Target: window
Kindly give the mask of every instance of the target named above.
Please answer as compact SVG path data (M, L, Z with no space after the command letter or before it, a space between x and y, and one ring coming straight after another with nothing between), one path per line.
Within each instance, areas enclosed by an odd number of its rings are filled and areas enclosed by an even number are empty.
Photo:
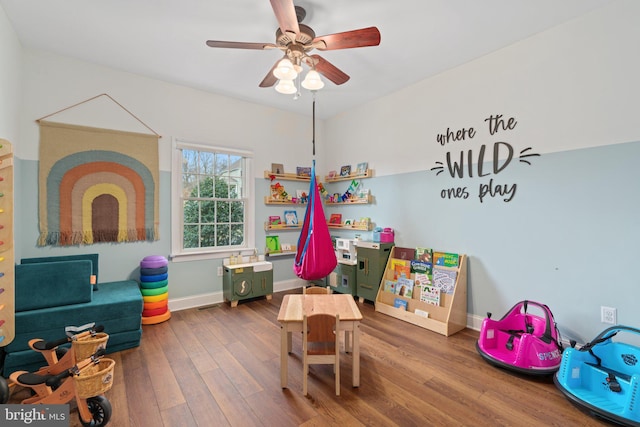
M251 170L251 153L244 151L174 140L172 216L180 221L172 221L172 256L221 257L254 247L254 209Z

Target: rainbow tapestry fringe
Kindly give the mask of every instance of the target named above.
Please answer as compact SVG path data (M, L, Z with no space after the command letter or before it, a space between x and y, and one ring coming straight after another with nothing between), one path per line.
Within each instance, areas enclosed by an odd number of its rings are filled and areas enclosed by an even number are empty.
M40 225L39 246L57 246L86 245L104 242L154 241L159 239L159 199L158 136L40 121L39 209Z

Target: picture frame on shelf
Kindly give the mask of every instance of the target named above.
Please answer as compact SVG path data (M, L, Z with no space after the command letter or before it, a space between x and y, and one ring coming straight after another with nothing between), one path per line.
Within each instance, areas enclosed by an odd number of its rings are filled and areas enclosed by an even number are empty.
M365 175L367 171L368 167L368 162L360 162L362 163L358 163L356 169L356 175Z
M271 166L271 173L276 174L284 174L284 169L283 164L276 163L272 163Z
M311 167L302 167L298 166L297 168L296 166L296 175L299 177L310 177L311 175Z
M279 239L279 236L266 236L266 240L267 252L270 253L276 253L281 252L281 247Z
M285 210L284 213L284 220L285 225L298 225L298 221L297 212L294 210Z
M351 165L345 165L341 167L340 172L340 176L342 177L349 176L351 173Z

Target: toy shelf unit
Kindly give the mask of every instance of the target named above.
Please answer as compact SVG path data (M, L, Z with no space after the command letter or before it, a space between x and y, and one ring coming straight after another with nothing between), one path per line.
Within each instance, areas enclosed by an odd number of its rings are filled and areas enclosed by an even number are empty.
M411 272L408 278L413 284L413 288L410 296L403 296L404 292L398 292L398 283L399 272L403 269L397 265L408 265L399 261L416 261L416 248L407 248L393 247L380 284L375 302L375 310L382 313L438 333L447 336L451 335L465 328L467 321L467 255L433 251L432 266L432 275L427 289L416 283L416 273ZM437 265L436 254L445 254L456 259L455 263L447 261L444 265ZM429 289L428 295L424 295Z

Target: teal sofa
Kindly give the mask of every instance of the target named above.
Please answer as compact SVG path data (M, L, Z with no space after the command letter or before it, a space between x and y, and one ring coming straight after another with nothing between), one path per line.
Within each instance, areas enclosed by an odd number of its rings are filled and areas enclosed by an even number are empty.
M42 355L29 348L28 341L34 338L40 338L47 341L60 339L65 336L65 326L79 326L94 322L98 325L104 326L104 330L109 336L106 351L111 353L139 346L142 333L141 325L143 301L137 281L133 280L100 283L98 279L98 254L84 255L22 259L21 264L15 265L15 337L12 342L0 349L0 363L2 376L6 378L13 372L18 370L35 371L46 363Z

